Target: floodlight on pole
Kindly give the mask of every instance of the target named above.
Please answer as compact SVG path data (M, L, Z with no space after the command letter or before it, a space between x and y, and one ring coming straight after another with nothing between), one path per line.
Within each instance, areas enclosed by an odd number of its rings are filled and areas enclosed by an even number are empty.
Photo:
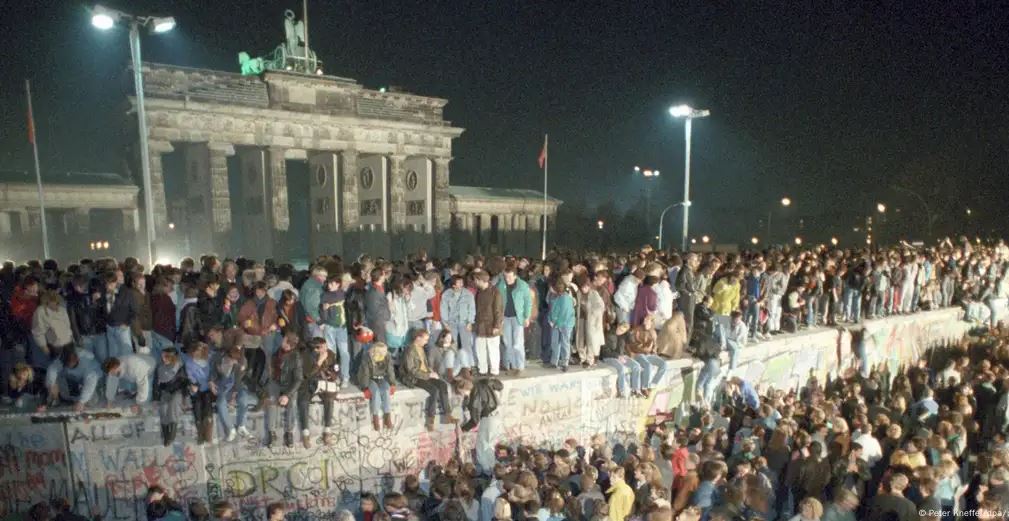
M695 109L687 105L678 105L669 108L668 112L672 117L681 118L685 118L685 148L684 171L683 216L681 243L683 252L687 250L687 243L689 227L689 215L690 199L689 195L690 179L691 142L692 126L692 120L698 118L702 118L710 116L710 111Z
M785 207L787 207L791 205L791 199L787 197L783 197L781 200L781 205Z
M878 212L882 214L886 212L886 208L885 204L881 203L877 203L876 208Z
M154 246L156 235L153 201L146 113L144 94L140 36L140 28L144 27L155 33L164 33L172 30L176 26L174 17L137 16L96 4L91 10L92 16L92 25L101 30L111 29L116 23L122 23L129 26L129 37L138 123L142 179L144 199L147 266L153 266L155 258Z

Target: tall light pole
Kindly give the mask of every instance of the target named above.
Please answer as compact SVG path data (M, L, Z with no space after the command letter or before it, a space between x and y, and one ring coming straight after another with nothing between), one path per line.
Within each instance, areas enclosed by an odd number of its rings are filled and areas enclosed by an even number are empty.
M932 229L933 219L929 203L918 193L910 189L899 186L893 186L892 188L897 191L905 192L915 197L921 204L924 208L926 215L926 222L927 236L925 239L926 243L932 240Z
M682 251L687 251L689 209L691 203L689 198L690 176L691 142L692 124L692 120L696 118L702 118L710 116L710 111L695 109L687 105L670 106L669 113L672 117L685 118L685 157L684 178L683 221L681 241Z
M773 239L772 232L771 223L773 211L773 207L768 213L767 224L767 239L769 243L773 243ZM783 197L780 202L782 207L788 207L793 203L789 197Z
M664 217L669 210L678 206L684 205L684 202L674 203L675 204L670 205L663 210L660 215L660 219L658 237L658 249L661 250L663 242L663 229ZM683 251L686 251L685 247Z
M635 175L641 174L645 178L645 182L648 183L653 180L657 181L660 175L660 171L658 169L644 168L636 165L633 170ZM651 228L650 213L650 209L651 189L650 185L646 185L645 192L645 206L646 228Z
M97 5L92 10L92 25L101 30L109 30L119 23L129 24L129 40L134 80L141 161L141 166L145 213L145 237L148 268L152 267L155 259L154 244L156 237L154 214L146 115L143 84L140 34L140 27L145 27L154 33L165 33L175 28L175 21L173 17L138 16Z

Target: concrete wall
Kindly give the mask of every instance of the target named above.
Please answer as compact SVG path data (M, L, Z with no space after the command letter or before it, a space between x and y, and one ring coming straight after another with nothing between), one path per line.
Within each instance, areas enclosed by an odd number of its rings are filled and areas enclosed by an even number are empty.
M55 496L72 497L79 512L100 511L107 520L143 519L143 495L149 484L161 484L183 501L226 499L241 507L243 519L261 518L266 503L282 499L303 512L292 519L335 519L335 509L356 507L360 492L397 489L405 475L418 472L429 459L443 461L457 453L469 460L476 433L461 433L446 425L429 434L422 427L424 392L404 388L393 397L395 429L379 432L372 431L366 400L358 393L344 395L337 404L336 446L310 449L265 448L258 440L199 447L193 443L194 430L190 419L183 427L179 442L168 448L160 446L157 414L150 408L135 416L127 410L115 410L123 416L116 419L62 420L50 415L30 421L27 417L7 418L0 429L3 463L0 467L0 510L24 510L34 502ZM504 441L554 445L569 437L585 441L596 432L605 432L613 441L628 442L639 438L650 416L691 400L697 367L690 359L669 362L666 380L649 400L615 398L615 377L608 368L504 381L503 404ZM745 349L739 371L753 382L780 387L794 387L813 370L822 376L851 364L849 334L828 329L786 337ZM869 350L874 362L888 360L894 365L922 354L927 347L961 338L968 324L959 321L959 310L945 310L867 323ZM263 433L262 415L254 414L249 429ZM313 436L318 436L321 410L313 406Z

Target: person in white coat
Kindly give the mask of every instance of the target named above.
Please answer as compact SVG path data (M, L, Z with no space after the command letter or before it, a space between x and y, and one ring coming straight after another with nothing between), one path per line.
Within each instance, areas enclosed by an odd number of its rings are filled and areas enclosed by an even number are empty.
M137 405L146 403L151 400L152 385L156 362L153 356L146 354L129 354L119 357L108 358L102 366L105 377L105 394L106 402L111 404L114 400L123 382L137 391L135 399Z
M623 279L614 295L614 302L617 307L618 323L630 322L630 314L634 306L636 300L638 288L644 278L645 274L643 270L637 269L632 274L628 275Z
M577 312L575 346L583 367L594 366L599 357L601 346L605 343L604 318L606 307L603 299L587 277L583 277L579 282L579 293L576 312Z

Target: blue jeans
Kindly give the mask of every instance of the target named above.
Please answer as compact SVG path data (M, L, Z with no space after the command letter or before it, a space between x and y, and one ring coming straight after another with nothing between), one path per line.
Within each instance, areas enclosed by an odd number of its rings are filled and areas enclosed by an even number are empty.
M805 306L806 308L806 325L810 327L814 327L816 320L816 310L817 298L813 296L808 296Z
M625 356L623 364L618 358L607 358L602 360L601 363L614 369L617 374L617 388L618 396L622 397L626 397L628 393L627 388L629 379L631 391L641 391L641 366L633 359Z
M720 361L716 358L705 360L704 365L699 374L697 384L697 388L701 394L701 399L711 407L715 391L719 382L720 369Z
M127 354L133 354L132 335L129 326L110 326L107 331L107 336L108 340L107 347L107 357L121 357Z
M633 358L641 367L641 386L650 389L655 387L661 380L666 371L665 361L661 358L655 355L638 355Z
M556 327L552 329L552 350L551 363L556 366L561 367L567 366L569 362L571 349L571 334L572 328L568 327Z
M348 388L350 384L350 379L351 359L349 350L348 335L348 330L344 327L337 327L326 325L322 327L324 337L327 342L329 349L338 355L340 367L339 372L342 378L342 388Z
M541 324L541 355L543 364L545 365L550 363L552 359L551 352L552 354L551 345L553 338L552 328L549 323L547 309L541 309L539 317Z
M860 321L861 311L861 294L858 289L850 288L845 288L844 292L845 310L845 318L854 323Z
M82 336L82 348L94 355L99 364L103 363L108 357L108 342L105 334L100 334L96 335L88 335Z
M517 317L505 317L503 324L503 333L502 338L505 350L505 369L510 369L525 370L525 364L524 325L519 321Z
M738 341L733 339L726 339L726 349L729 353L730 357L730 370L737 368L738 356L739 352L742 348Z
M391 414L390 395L390 387L388 381L377 381L373 380L368 384L368 388L371 393L371 397L369 401L370 408L372 416L377 416L383 413L386 414Z
M745 314L745 321L747 324L750 336L755 336L758 330L757 327L759 323L759 312L758 299L753 297L747 297L747 304Z
M150 349L153 356L158 357L161 351L165 349L174 347L174 342L164 337L157 333L152 331L150 335L151 341Z
M472 332L466 330L465 324L445 324L451 332L454 341L460 352L466 351L469 354L471 359L475 360L474 339Z
M221 383L218 389L219 393L216 402L217 413L226 436L233 428L241 427L245 425L245 420L248 410L249 400L250 396L243 385L238 384L236 390L236 385L233 381L225 385ZM228 407L229 397L232 391L237 391L236 410L236 419L234 425L230 420Z

